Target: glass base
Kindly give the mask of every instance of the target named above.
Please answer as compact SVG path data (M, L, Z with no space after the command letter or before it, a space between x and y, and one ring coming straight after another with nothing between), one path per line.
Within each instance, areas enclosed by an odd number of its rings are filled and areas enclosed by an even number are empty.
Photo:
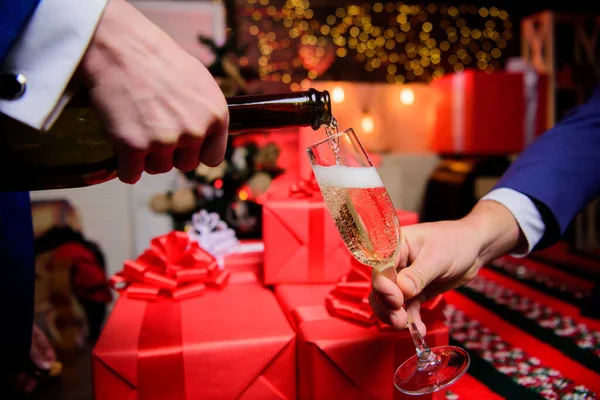
M461 348L452 346L439 346L431 349L431 354L428 362L419 362L416 354L403 363L396 371L394 377L394 384L397 389L405 394L414 395L420 395L435 392L452 384L458 380L467 370L470 364L470 358L468 352Z

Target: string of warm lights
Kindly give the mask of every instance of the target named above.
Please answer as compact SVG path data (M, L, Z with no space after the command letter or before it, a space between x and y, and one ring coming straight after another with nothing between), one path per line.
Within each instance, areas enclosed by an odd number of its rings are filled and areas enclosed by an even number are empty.
M461 71L466 67L473 66L490 73L499 67L503 50L512 36L512 24L506 11L495 7L486 8L473 5L448 6L432 4L424 5L408 5L401 2L378 2L340 7L323 17L317 18L309 0L286 0L282 8L277 8L267 0L246 0L245 11L253 20L248 32L256 37L261 55L258 60L260 78L264 80L277 80L289 85L293 91L308 87L311 81L319 76L319 65L333 53L339 58L351 57L362 64L367 71L384 71L388 83L401 83L415 81L427 82L439 78L449 71ZM288 56L296 45L299 49L293 57ZM273 29L281 24L283 29ZM278 60L277 53L284 55Z

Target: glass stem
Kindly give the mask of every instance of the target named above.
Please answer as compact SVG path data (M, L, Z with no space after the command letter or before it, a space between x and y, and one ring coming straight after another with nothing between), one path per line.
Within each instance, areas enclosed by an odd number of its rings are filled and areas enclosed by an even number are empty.
M436 361L436 356L430 349L421 335L416 325L412 316L404 303L403 307L407 314L408 323L408 327L415 347L416 353L420 363L431 363ZM390 265L381 270L382 274L396 284L397 284L397 275L395 265Z

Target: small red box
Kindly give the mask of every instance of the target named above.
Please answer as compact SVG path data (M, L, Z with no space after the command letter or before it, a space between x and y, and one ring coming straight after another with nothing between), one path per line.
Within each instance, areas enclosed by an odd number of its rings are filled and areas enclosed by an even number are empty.
M542 75L538 76L534 99L526 96L525 73L500 71L489 74L482 71L466 70L464 72L449 74L432 83L432 87L439 91L440 97L437 107L437 115L433 138L433 151L445 154L466 154L481 155L519 153L538 136L547 129L546 111L546 76ZM528 117L527 103L533 107L533 117Z
M413 397L401 393L393 386L393 375L397 367L415 353L414 347L408 330L396 331L389 329L380 329L377 324L367 327L331 316L325 306L325 300L335 285L278 285L275 289L275 293L283 309L297 332L298 356L299 398L303 400L356 399L412 399ZM428 321L426 340L430 347L447 345L449 340L448 329L443 320L439 319L435 321ZM425 399L445 399L445 391L419 397ZM443 307L443 302L438 302L436 308L432 313L437 313L439 307ZM424 314L422 309L424 320L428 319Z
M310 197L299 197L269 198L263 206L263 240L265 245L263 278L265 284L298 283L333 283L338 281L341 276L349 271L348 252L318 190Z
M132 299L125 295L120 297L92 354L94 391L96 400L145 399L167 400L200 399L296 399L296 358L295 335L272 292L262 287L251 273L233 273L228 284L222 291L210 290L201 296L179 301L164 299L152 302Z

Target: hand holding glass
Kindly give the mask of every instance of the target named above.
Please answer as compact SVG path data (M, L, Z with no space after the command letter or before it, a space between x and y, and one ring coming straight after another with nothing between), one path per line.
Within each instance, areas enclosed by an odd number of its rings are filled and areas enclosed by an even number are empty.
M401 229L395 209L379 175L352 129L334 134L308 148L307 153L326 205L347 248L358 261L376 269L395 283L396 279L396 263L400 247ZM452 346L443 346L430 349L421 336L411 316L408 314L409 328L416 350L416 355L404 362L395 372L394 383L397 389L408 394L423 394L437 391L452 384L466 372L470 363L469 355L464 349Z

